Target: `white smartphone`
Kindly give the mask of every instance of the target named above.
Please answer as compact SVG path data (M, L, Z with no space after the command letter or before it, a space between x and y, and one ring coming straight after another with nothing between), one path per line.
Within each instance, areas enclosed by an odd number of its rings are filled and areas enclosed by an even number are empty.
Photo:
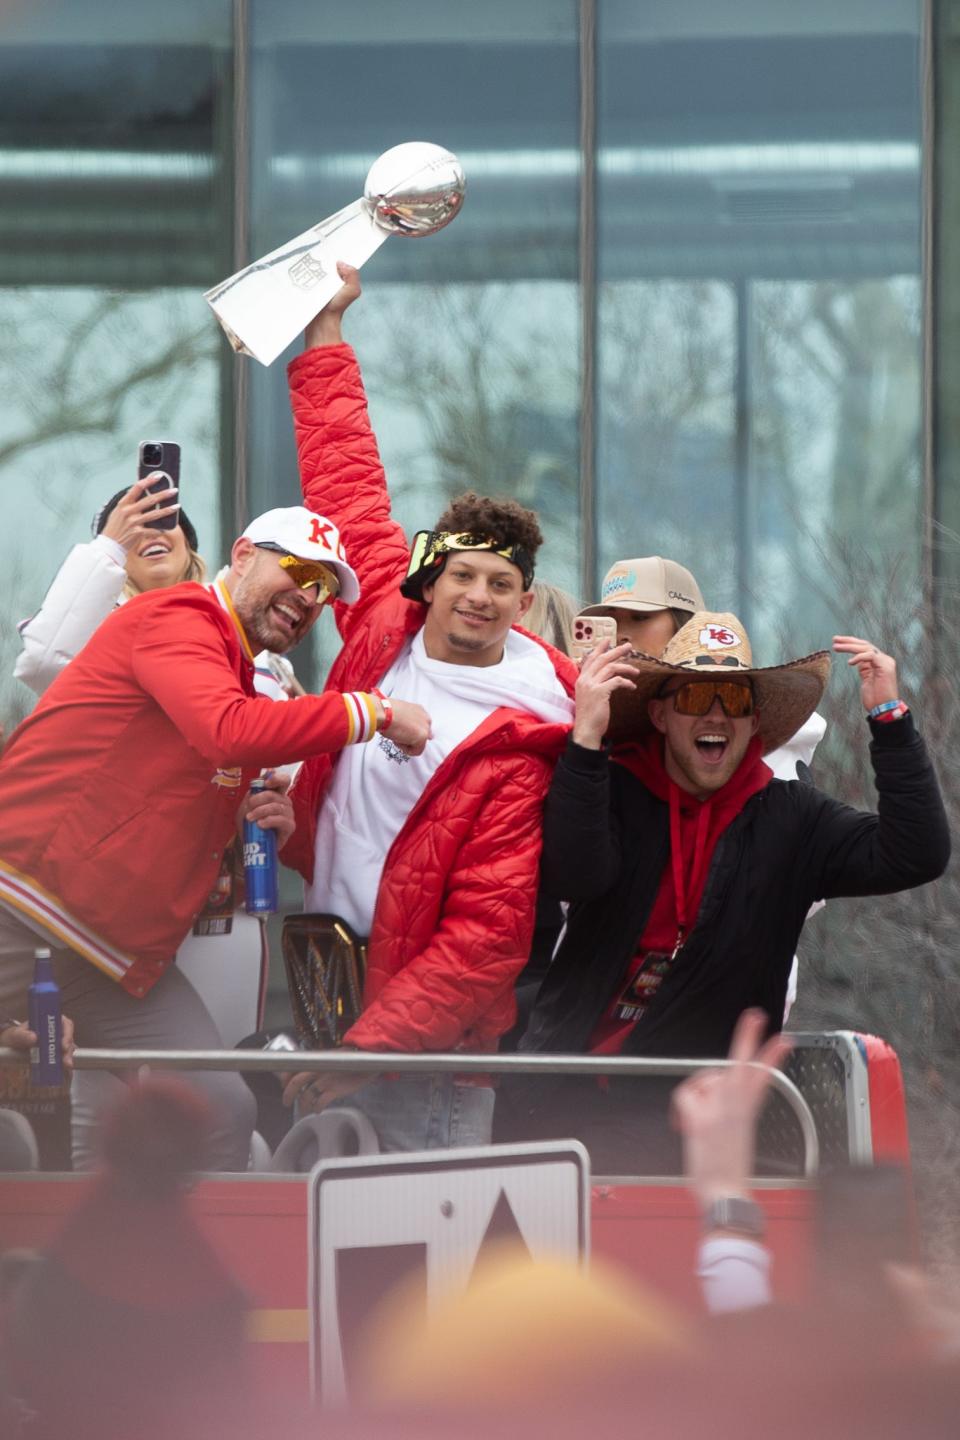
M613 616L599 615L578 615L573 620L571 654L574 659L581 660L591 653L601 641L608 640L615 645L617 636L617 622Z

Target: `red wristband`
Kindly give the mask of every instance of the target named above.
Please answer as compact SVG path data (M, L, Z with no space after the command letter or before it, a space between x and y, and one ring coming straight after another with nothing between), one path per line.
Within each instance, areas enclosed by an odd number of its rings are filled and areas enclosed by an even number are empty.
M378 689L374 689L371 693L380 700L384 713L384 717L382 722L378 727L380 733L385 733L393 723L394 715L392 704L390 698L385 695Z

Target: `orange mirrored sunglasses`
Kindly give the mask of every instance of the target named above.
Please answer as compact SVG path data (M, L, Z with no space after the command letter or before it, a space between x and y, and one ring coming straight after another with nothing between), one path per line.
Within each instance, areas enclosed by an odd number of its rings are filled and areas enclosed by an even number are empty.
M674 691L668 692L660 698L673 698L675 711L681 715L702 717L708 714L715 700L719 699L727 718L744 718L754 714L754 694L749 682L717 679L688 681Z

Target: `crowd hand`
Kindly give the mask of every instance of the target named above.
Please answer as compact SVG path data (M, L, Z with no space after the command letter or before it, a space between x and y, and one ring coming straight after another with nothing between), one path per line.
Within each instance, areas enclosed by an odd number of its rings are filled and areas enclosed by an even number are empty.
M282 1102L289 1107L298 1104L301 1114L318 1113L337 1101L379 1077L370 1074L328 1073L310 1071L281 1077L285 1082Z
M337 271L344 284L306 328L305 343L307 349L317 346L342 343L341 319L344 312L361 295L361 283L358 269L340 260L337 264Z
M147 523L176 514L180 508L177 502L178 491L174 488L148 495L146 491L150 485L167 478L162 472L153 472L134 483L113 509L105 525L102 533L119 544L128 553L135 550L155 532L155 526Z
M383 732L404 753L411 756L419 756L424 752L426 745L432 734L430 714L418 704L391 697L390 702L393 713L391 722Z
M612 647L609 641L603 640L583 659L575 690L575 718L573 730L573 740L584 748L599 749L609 726L611 694L618 689L636 689L635 682L631 677L635 670L626 658L633 653L631 644L625 643Z
M894 659L866 640L851 636L835 636L833 642L834 652L849 655L848 665L856 667L859 673L861 682L861 697L864 709L868 711L878 705L899 698L896 663Z
M36 1034L23 1023L13 1023L0 1030L0 1046L28 1054L37 1043ZM62 1032L61 1047L62 1061L65 1069L72 1071L75 1046L73 1021L64 1014L61 1021Z
M885 1267L887 1282L893 1293L907 1324L923 1340L932 1359L955 1364L960 1357L960 1295L944 1290L921 1266L889 1262Z
M716 1199L727 1197L746 1197L753 1168L756 1121L770 1084L770 1069L779 1067L791 1050L791 1041L779 1033L762 1042L768 1019L760 1009L748 1009L738 1018L729 1053L730 1066L696 1072L677 1086L672 1098L672 1120L683 1139L685 1174L704 1210Z
M295 826L293 805L287 793L290 785L290 776L285 773L275 773L264 777L266 788L261 791L249 791L238 809L237 822L238 831L242 833L242 827L245 820L252 819L265 830L276 830L278 848L282 848L293 833Z

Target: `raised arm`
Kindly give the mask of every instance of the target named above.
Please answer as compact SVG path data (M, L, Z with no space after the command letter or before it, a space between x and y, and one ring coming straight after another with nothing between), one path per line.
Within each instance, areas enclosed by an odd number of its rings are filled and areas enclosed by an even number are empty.
M834 650L849 657L849 664L859 672L861 701L870 718L871 754L878 795L877 813L860 812L823 798L814 837L814 854L822 872L817 897L891 893L929 882L942 874L950 857L950 835L945 809L933 766L910 713L900 699L895 661L868 642L857 637L841 636L834 640Z
M575 690L575 721L570 741L557 766L545 806L541 882L546 893L560 900L587 900L603 894L615 883L619 868L619 845L611 816L609 761L602 744L610 719L610 695L618 688L633 688L632 668L625 658L631 648L629 644L612 647L604 640L582 663Z
M350 607L337 606L337 624L345 635L370 606L387 593L394 594L407 569L409 550L402 528L392 519L384 471L370 422L361 374L353 348L342 342L341 316L360 293L359 274L349 266L339 267L347 283L306 331L307 350L289 364L288 376L304 504L336 522L350 560L361 580L361 601Z

